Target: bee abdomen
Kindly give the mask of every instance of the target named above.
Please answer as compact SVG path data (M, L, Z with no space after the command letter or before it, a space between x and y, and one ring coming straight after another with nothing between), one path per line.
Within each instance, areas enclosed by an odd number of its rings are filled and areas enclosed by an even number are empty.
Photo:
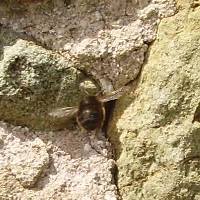
M80 126L84 129L88 131L93 131L93 130L101 128L101 127L103 123L105 114L103 104L95 97L97 96L89 96L85 98L80 102L80 103L77 115L77 121L79 125Z
M89 131L91 131L97 129L100 125L99 121L100 123L102 120L102 113L93 109L89 108L91 109L86 109L82 110L82 112L78 115L77 119L79 124L85 129Z

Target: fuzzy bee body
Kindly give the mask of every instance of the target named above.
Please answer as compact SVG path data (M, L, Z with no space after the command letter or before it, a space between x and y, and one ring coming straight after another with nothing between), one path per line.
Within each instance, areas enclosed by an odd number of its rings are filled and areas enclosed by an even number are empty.
M129 91L130 87L131 86L125 86L117 90L112 92L108 95L104 96L99 95L95 96L87 96L81 100L78 106L76 107L68 107L57 109L48 114L54 117L68 117L76 116L76 120L79 126L80 127L88 132L101 129L103 125L105 118L105 108L104 103L120 98L125 92Z
M76 120L77 118L77 122L79 125L81 127L87 131L92 131L100 129L102 127L105 117L105 111L103 103L101 101L100 102L96 96L87 96L80 102L78 110Z

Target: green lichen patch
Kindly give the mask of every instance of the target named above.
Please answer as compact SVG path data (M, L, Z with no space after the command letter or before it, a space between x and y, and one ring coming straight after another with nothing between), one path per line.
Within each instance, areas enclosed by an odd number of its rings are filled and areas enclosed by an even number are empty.
M19 40L13 46L5 47L3 60L0 63L0 119L19 125L25 125L30 127L39 129L50 128L61 128L66 123L66 119L63 120L50 118L48 114L53 108L68 106L76 106L81 98L84 94L84 91L80 90L79 85L84 80L85 76L74 68L69 66L66 60L56 54L46 50L30 42Z

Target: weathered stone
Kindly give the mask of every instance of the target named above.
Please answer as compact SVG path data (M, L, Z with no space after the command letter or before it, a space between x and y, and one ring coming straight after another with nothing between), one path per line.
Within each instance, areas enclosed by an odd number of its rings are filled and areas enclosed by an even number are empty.
M14 197L16 198L18 194L22 192L24 190L20 183L11 172L10 169L4 168L0 168L0 199L4 200L11 199Z
M136 78L144 61L144 56L149 44L155 39L156 35L157 26L161 18L174 14L176 8L173 0L168 0L150 1L146 0L140 1L109 0L103 1L81 1L77 0L73 1L67 1L57 0L55 1L27 1L14 1L4 2L0 4L0 22L5 26L10 27L17 32L24 33L30 36L39 42L51 49L61 49L71 65L86 71L94 76L98 80L105 91L109 91L113 86L117 88Z
M114 171L116 168L114 160L109 158L109 156L98 153L91 144L99 145L99 141L93 139L92 137L89 142L89 137L74 131L44 132L34 132L26 128L12 126L2 122L0 122L0 136L4 141L4 146L0 150L0 199L16 199L25 200L30 199L35 200L39 199L43 200L50 199L63 199L67 200L88 199L111 200L117 200L118 196L117 189L113 176ZM101 152L109 151L106 146L106 141L100 141L105 144Z
M93 86L82 80L82 74L77 69L92 75L104 90L108 91L121 86L137 77L145 58L148 46L156 37L157 26L162 18L173 15L176 8L173 0L132 1L114 0L98 1L91 0L85 1L80 0L70 1L61 0L49 1L9 0L11 1L0 1L0 24L1 28L0 47L1 59L0 68L0 86L3 93L0 100L0 118L16 124L25 125L36 128L60 128L64 127L65 120L50 119L47 113L55 107L72 106L82 97L81 88L92 90ZM0 194L11 199L60 199L73 200L82 199L115 200L119 197L113 173L116 173L115 162L109 157L110 151L107 140L100 141L96 138L85 136L76 131L65 130L58 132L36 132L23 128L7 127L0 123L2 133L0 137L0 161L2 170ZM166 145L161 138L157 136L163 131L159 129L160 124L165 125L165 107L161 104L165 103L165 97L159 98L159 89L154 91L156 101L151 101L152 108L147 106L152 93L146 87L154 83L156 79L145 81L145 72L142 79L144 83L143 88L139 85L136 105L126 110L121 120L116 124L120 131L124 129L121 140L122 155L118 160L119 168L119 188L123 198L140 200L142 195L147 199L165 198L166 194L173 199L173 192L178 180L182 180L182 174L175 168L171 168L172 162L165 168L167 157L172 154L175 161L180 162L178 155L182 155L178 148L174 150L170 145L174 140L164 134L169 141ZM28 36L35 42L40 44L43 48L29 42L9 38L13 36L12 30L14 34L14 38L18 38L17 33ZM130 99L124 99L118 108L118 112L124 112L127 102L134 103L130 94ZM153 111L159 112L155 104L157 99L163 109L159 118L152 117ZM153 70L163 73L163 71L153 67L147 67L146 77L149 73L149 78L159 78L151 74ZM46 51L45 47L49 49L58 50L65 58L51 51ZM117 154L120 156L119 141L116 137ZM185 124L180 135L189 132ZM3 34L2 27L10 30L8 35ZM35 142L40 151L36 156L36 149L32 146ZM11 180L14 189L9 192L10 185L7 180ZM188 188L183 187L181 193L187 195ZM170 183L168 167L174 178ZM28 166L21 162L27 157L30 152L30 158L24 161ZM4 46L10 46L5 49L3 58L2 54ZM198 120L198 109L195 109L196 116ZM136 110L139 118L132 112ZM160 173L159 169L163 168L164 173ZM191 177L195 175L191 168ZM170 91L166 91L167 94L171 95ZM138 104L141 99L144 103ZM132 126L135 122L136 129ZM150 133L156 129L157 132ZM177 131L173 126L172 130ZM17 152L16 157L12 156ZM116 133L121 133L117 129ZM187 183L187 178L183 184ZM167 187L164 182L168 183Z
M198 117L200 98L200 70L199 66L200 60L199 54L200 36L199 27L200 7L191 8L190 1L180 1L177 5L180 9L176 15L162 20L159 26L157 39L151 47L149 51L149 55L136 90L127 97L120 100L117 104L117 108L110 129L110 139L114 138L114 142L117 152L117 163L119 168L118 181L119 189L123 200L178 200L199 199L200 189L199 183L200 179L200 149L199 145L200 137L200 125Z
M38 129L51 128L58 128L65 127L66 120L51 118L48 114L52 109L64 106L73 106L77 105L80 98L85 94L79 87L82 81L84 81L85 76L74 68L68 66L68 62L60 56L30 42L22 40L18 40L13 46L5 47L3 59L0 63L0 119L8 121L14 124L24 125Z
M8 165L11 170L12 173L20 182L23 187L33 187L38 180L41 174L48 165L49 163L49 157L44 143L38 138L37 138L32 141L21 142L21 141L16 138L10 138L11 142L10 142L6 145L6 149L4 152L6 158L2 158L5 160L8 159Z

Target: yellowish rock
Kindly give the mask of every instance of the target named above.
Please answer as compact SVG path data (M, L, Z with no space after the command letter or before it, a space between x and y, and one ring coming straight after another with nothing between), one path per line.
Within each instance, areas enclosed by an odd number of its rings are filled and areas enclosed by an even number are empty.
M200 136L199 110L200 96L200 47L200 6L194 6L191 1L178 1L177 6L179 10L177 14L171 17L162 20L159 26L158 31L157 39L150 48L146 63L143 68L136 92L130 93L129 97L121 99L117 104L117 108L110 129L110 138L114 140L118 156L117 161L119 169L118 180L119 190L124 200L147 200L198 199L200 189L199 185L200 177L200 150L199 146Z

